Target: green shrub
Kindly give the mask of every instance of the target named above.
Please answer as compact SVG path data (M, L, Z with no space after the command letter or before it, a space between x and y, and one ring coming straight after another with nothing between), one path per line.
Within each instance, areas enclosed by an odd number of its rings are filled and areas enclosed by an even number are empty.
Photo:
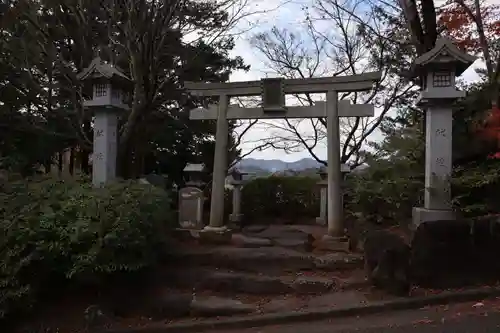
M452 184L452 192L454 195L453 202L456 207L460 209L465 216L480 216L490 214L496 214L500 213L500 205L498 201L498 194L500 187L500 160L496 159L470 163L455 169Z
M355 220L359 219L377 224L384 224L388 225L406 223L411 217L412 211L412 207L419 205L422 199L424 187L423 181L423 177L394 172L394 170L386 170L385 174L374 175L374 172L368 171L362 174L349 176L346 186L346 192L345 205L347 214Z
M37 292L48 282L55 279L64 279L80 283L98 283L114 272L135 271L156 264L166 248L166 239L167 233L173 222L169 210L169 199L166 192L153 186L139 184L131 181L111 184L103 188L96 189L84 180L67 181L43 178L13 181L4 185L0 194L0 200L3 204L0 210L0 227L2 235L0 242L0 319L10 311L25 309L32 305Z

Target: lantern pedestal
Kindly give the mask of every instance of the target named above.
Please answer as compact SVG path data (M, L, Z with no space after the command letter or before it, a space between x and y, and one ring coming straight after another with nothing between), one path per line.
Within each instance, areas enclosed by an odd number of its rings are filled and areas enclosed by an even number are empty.
M241 223L243 219L243 215L241 211L242 189L245 182L243 176L249 174L242 171L235 167L230 169L229 174L227 179L229 183L232 187L232 212L229 216L230 226L231 229L236 230L241 229L242 226Z
M445 221L456 220L457 217L455 212L450 209L443 210L429 209L422 207L414 207L412 212L412 216L413 228L417 228L421 224L426 222L435 221Z
M101 186L106 183L115 179L116 177L117 141L117 133L118 113L112 109L101 109L95 111L94 128L93 153L92 156L92 181L94 186Z
M232 212L229 217L230 222L235 223L233 224L238 224L242 221L243 214L241 214L241 194L243 183L240 181L232 181L231 185L233 185L232 198L232 208L233 208Z

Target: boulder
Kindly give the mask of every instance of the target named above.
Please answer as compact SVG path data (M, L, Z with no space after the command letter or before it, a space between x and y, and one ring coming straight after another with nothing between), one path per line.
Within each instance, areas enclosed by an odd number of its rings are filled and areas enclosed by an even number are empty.
M425 287L444 288L461 285L463 282L467 270L473 270L475 266L474 251L474 244L471 234L471 222L466 220L456 220L452 221L433 221L421 223L415 231L413 237L411 244L411 252L410 267L412 279L415 283Z
M411 253L410 248L403 238L386 230L370 231L365 238L364 247L364 260L366 273L370 282L375 286L380 287L389 292L400 295L408 295L410 291L410 255Z

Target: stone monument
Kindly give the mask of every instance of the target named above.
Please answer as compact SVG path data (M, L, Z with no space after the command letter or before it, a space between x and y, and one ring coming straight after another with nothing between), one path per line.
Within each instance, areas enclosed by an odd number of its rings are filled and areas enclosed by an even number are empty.
M320 191L320 215L316 219L316 223L320 225L327 225L327 185L328 187L327 178L327 174L326 169L322 167L319 171L320 179L317 184L318 184ZM343 190L345 179L346 174L350 172L350 167L345 164L341 164L342 181L341 186L342 193L341 194L341 203L343 207Z
M203 184L201 178L206 171L205 164L187 164L183 171L185 172L188 178L186 184L187 186L179 190L179 224L181 228L188 229L194 229L198 230L203 229L204 225L203 220L204 194L202 189L200 188Z
M452 208L451 197L452 149L452 107L455 100L465 96L465 92L455 89L456 77L460 75L474 62L476 58L461 51L448 38L438 38L434 48L416 59L412 67L412 75L419 78L421 83L421 92L416 105L425 109L426 119L425 174L425 186L424 207L413 207L413 226L417 228L420 223L432 221L454 220L456 216Z
M97 187L101 186L105 183L113 180L116 176L117 142L117 128L119 114L129 110L128 101L128 92L132 82L119 68L111 64L104 62L97 56L77 77L83 83L84 95L84 107L88 108L94 112L93 144L92 165L92 179L93 185Z

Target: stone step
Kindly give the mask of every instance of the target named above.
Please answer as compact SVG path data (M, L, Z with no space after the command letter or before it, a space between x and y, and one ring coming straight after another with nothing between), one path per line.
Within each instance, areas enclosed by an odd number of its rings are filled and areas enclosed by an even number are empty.
M313 251L313 244L315 239L313 235L289 226L254 226L246 228L243 232L238 232L224 236L214 238L203 233L199 230L184 229L180 228L175 230L175 235L178 239L185 240L195 240L203 244L230 244L235 247L248 248L253 248L270 247L274 246L308 252Z
M170 270L165 277L169 282L175 286L183 288L192 288L197 291L206 290L229 294L240 293L255 295L305 294L316 294L323 293L335 290L342 290L355 289L367 285L363 271L357 270L340 275L328 274L320 274L320 272L308 272L296 273L280 276L273 276L260 274L228 271L229 270L217 270L206 268L186 269Z
M180 265L199 266L209 266L219 268L226 268L243 271L259 273L277 274L283 272L295 272L305 270L337 271L354 269L363 267L363 256L359 254L349 253L333 253L321 255L315 255L311 253L304 253L291 249L278 247L246 248L241 248L229 246L206 247L199 246L181 248L173 255L172 259Z

